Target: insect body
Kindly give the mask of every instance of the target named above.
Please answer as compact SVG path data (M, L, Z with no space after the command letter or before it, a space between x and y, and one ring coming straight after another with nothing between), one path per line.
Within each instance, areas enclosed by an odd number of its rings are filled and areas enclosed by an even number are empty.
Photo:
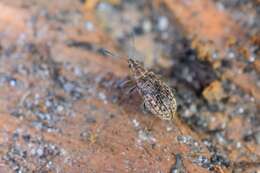
M144 103L148 110L152 113L156 115L160 118L164 120L172 120L174 117L176 112L177 106L176 100L174 95L172 92L171 88L158 78L153 72L145 70L143 66L142 66L136 61L132 59L128 59L128 61L129 67L134 79L138 91L143 98L144 99Z

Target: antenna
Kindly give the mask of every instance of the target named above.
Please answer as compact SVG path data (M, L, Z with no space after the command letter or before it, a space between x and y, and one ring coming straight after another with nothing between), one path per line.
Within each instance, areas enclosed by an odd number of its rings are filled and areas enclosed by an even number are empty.
M104 48L100 48L99 52L100 51L103 55L105 55L118 58L119 56L115 54Z
M130 47L129 45L130 49L128 51L129 57L128 55L128 59L132 59L139 62L142 66L145 66L145 56L142 52L137 50L135 44L136 40L135 42L135 34L133 30L129 35L130 40L131 38L130 43Z
M113 58L118 58L118 59L122 58L125 59L124 56L123 56L119 54L114 53L110 51L109 50L104 48L100 48L99 51L102 55L109 56Z
M131 38L132 46L135 50L135 34L133 30L131 33Z
M128 54L127 59L136 59L133 57L136 57L135 40L135 33L132 31L128 36L128 37L130 40L130 41L129 45L127 49L128 49ZM103 48L99 48L98 52L99 51L102 54L106 56L109 56L115 58L122 58L122 56L117 54L113 53L107 49Z
M130 34L130 38L129 36L130 40L130 44L129 49L130 47L129 51L129 55L128 59L131 58L135 57L134 53L135 51L135 35L133 30Z

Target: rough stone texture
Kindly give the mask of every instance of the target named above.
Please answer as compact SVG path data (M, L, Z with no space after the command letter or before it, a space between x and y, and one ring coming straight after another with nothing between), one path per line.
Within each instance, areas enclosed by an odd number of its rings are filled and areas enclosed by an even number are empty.
M203 94L203 95L205 98L206 99L210 102L215 101L220 101L223 97L224 99L225 95L221 84L219 81L213 81L208 87L204 89Z
M173 172L177 171L196 172L259 172L259 131L260 124L259 113L259 74L258 67L259 47L256 40L259 29L256 18L260 16L255 11L257 1L243 2L233 2L221 0L213 1L175 1L165 0L129 2L117 0L101 1L96 0L82 1L57 0L53 1L47 0L12 1L2 0L0 4L0 114L0 172L98 172ZM121 86L122 82L130 78L125 55L132 56L143 60L144 64L174 88L179 106L178 111L179 121L173 122L163 121L140 108L143 102L136 91L129 93L127 88ZM116 56L109 56L105 53L106 48ZM247 23L249 17L257 16L251 23ZM206 93L211 85L213 89ZM136 51L131 48L137 47Z

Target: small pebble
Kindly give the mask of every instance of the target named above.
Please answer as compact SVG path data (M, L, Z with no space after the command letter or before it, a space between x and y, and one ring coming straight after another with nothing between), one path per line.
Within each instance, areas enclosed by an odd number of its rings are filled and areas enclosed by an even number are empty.
M37 156L41 157L44 153L43 148L39 147L41 148L39 148L36 150Z
M143 31L147 33L151 31L152 29L152 23L148 20L144 20L142 24Z
M93 31L95 30L94 24L92 22L88 21L86 21L84 25L85 29L92 32Z
M158 21L158 25L157 26L159 31L164 31L168 28L169 22L167 17L166 16L162 16L160 17L159 17Z
M15 87L17 83L16 79L11 79L9 82L10 86Z

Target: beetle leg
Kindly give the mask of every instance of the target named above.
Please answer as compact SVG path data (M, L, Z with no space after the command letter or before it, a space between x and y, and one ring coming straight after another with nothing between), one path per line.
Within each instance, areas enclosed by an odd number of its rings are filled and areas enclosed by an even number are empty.
M118 87L121 88L127 88L132 86L136 84L135 83L133 80L127 79L128 80L124 80L118 84Z
M146 106L145 103L146 102L142 102L141 106L140 106L143 113L146 114L149 112L149 111Z
M158 118L156 117L151 117L153 118L149 124L147 129L148 131L152 131L152 129L156 119Z
M130 94L138 87L135 85L131 87L127 92L127 94Z

